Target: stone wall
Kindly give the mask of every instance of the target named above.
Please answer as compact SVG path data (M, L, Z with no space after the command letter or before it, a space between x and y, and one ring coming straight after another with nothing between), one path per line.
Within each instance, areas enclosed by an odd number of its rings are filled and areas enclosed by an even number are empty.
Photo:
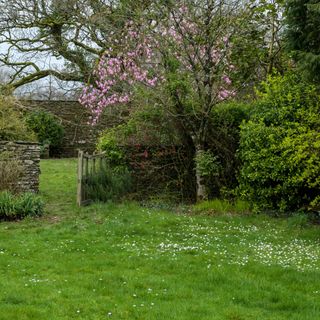
M65 130L65 135L62 147L54 156L57 157L76 157L79 149L90 153L94 151L99 134L107 127L112 127L120 122L119 112L114 109L110 110L101 120L97 126L88 125L90 114L87 109L82 106L78 101L58 101L24 100L22 102L28 111L37 110L43 110L54 114L61 122Z
M19 182L17 182L19 187L18 188L20 192L38 192L39 190L40 161L40 147L38 143L26 142L14 142L0 141L0 153L5 152L9 152L13 154L15 159L19 160L23 169L23 175Z

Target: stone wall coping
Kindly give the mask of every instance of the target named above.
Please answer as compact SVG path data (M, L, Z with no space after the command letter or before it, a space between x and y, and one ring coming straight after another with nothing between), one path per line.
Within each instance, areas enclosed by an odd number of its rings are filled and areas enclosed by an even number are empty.
M49 103L59 103L57 102L62 103L78 103L80 104L79 100L59 100L61 99L53 100L47 100L43 99L45 100L37 99L20 99L20 101L30 102Z
M23 145L33 145L40 146L40 143L36 142L26 141L4 141L0 140L0 145L14 144Z

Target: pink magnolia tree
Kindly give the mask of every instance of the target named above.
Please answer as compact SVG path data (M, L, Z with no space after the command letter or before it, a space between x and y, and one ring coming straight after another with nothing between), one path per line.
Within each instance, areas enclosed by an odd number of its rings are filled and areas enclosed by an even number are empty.
M239 32L239 26L242 22L240 1L231 1L227 3L221 0L189 1L168 2L164 5L155 4L136 21L128 22L121 35L111 35L111 45L100 60L94 73L95 85L90 85L84 89L80 101L84 105L90 110L92 115L91 122L95 124L105 109L117 105L130 103L138 86L143 86L166 96L166 103L162 106L168 109L183 132L183 136L192 144L197 159L205 150L206 142L212 109L220 103L235 96L236 92L232 79L237 70L232 63L232 37ZM195 169L197 188L197 199L206 198L205 185L197 165Z
M79 101L91 111L91 123L96 124L104 110L109 107L130 102L134 92L134 88L138 83L150 87L155 87L159 81L159 77L151 74L156 74L152 67L157 67L154 63L155 57L155 49L158 45L156 40L151 38L151 36L141 30L134 22L130 21L121 34L116 36L112 35L110 41L112 45L107 49L99 61L96 70L94 70L95 84L85 87Z

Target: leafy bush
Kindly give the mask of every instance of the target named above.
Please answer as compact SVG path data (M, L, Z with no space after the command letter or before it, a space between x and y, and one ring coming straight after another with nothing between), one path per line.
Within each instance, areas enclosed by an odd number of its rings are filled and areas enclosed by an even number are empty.
M102 152L105 152L107 161L108 161L109 165L113 167L118 166L123 166L126 162L124 153L121 149L121 148L117 142L116 135L116 130L117 129L114 128L104 131L98 140L97 149Z
M175 158L169 160L175 168L177 174L174 175L180 184L182 180L185 187L182 189L189 189L189 192L182 191L189 198L195 188L195 181L191 178L194 176L193 165L194 151L186 141L180 135L178 126L169 121L164 111L159 110L159 106L154 108L146 106L145 108L141 108L129 116L129 120L125 123L113 128L107 129L101 136L98 142L97 149L100 151L105 151L111 165L122 165L133 159L126 159L129 153L126 152L126 146L148 146L148 151L150 151L150 146L154 146L158 147L163 145L166 147L183 145L185 150L184 154ZM250 105L237 102L220 104L213 110L210 119L208 139L206 147L207 151L196 160L205 179L210 198L221 196L226 196L230 197L231 192L228 190L236 188L238 182L236 178L239 170L240 161L236 156L236 150L238 149L240 137L240 125L244 119L249 119ZM144 171L146 178L145 190L152 184L159 186L157 193L162 192L163 184L158 183L159 176L156 172L155 168L159 167L159 163L150 160L150 168ZM173 178L172 181L167 180L167 184L174 184ZM149 158L152 158L151 152L148 152ZM159 157L153 156L154 159Z
M10 152L2 152L0 155L0 191L9 190L13 192L19 191L18 190L18 183L17 183L21 177L23 173L23 169L19 160L15 159L15 155Z
M209 198L221 197L226 196L229 198L232 193L231 191L237 187L238 183L237 177L240 169L240 162L236 155L237 149L239 148L240 134L240 126L243 121L248 119L252 108L247 104L236 102L230 102L218 105L217 107L213 109L210 119L210 125L208 137L207 148L212 156L215 157L215 164L212 168L212 173L210 176L206 175L207 190L209 191Z
M104 151L111 163L117 165L117 164L122 165L125 163L125 156L121 146L132 146L141 145L145 146L178 145L179 143L176 137L176 133L174 127L170 121L162 108L156 104L153 106L141 106L133 112L129 114L126 122L118 125L115 127L106 129L101 135L98 141L97 148L100 151Z
M0 220L10 220L19 219L23 218L27 216L39 216L43 214L44 210L44 203L40 197L32 193L27 193L15 196L8 191L3 191L5 192L0 192Z
M252 119L241 126L241 133L240 150L239 154L243 164L240 175L240 191L242 195L253 203L256 209L284 211L294 211L298 209L307 209L318 210L320 203L320 97L315 87L301 82L296 76L288 75L284 77L278 76L269 78L267 82L263 83L262 90L259 94L260 99L257 104Z
M46 145L46 144L50 145L51 150L53 149L57 149L61 146L62 140L64 136L64 131L63 127L55 117L51 114L47 112L38 110L40 111L35 111L29 114L26 120L29 129L33 131L36 135L39 141L42 145Z
M6 96L0 95L0 140L11 141L23 140L24 141L35 141L36 139L35 135L27 127L23 116L21 112L21 105L15 98Z
M217 157L212 152L208 150L209 151L204 151L200 153L198 153L195 159L196 164L197 168L197 171L199 171L200 175L204 177L208 177L215 176L219 175L220 167Z
M130 191L131 185L131 176L129 172L126 167L121 167L119 166L115 168L108 167L100 168L95 175L89 175L86 179L85 184L85 188L86 198L95 201L99 201L106 202L112 200L118 200Z
M217 156L216 156L209 150L206 151L198 152L194 160L195 162L197 172L200 174L204 184L207 186L207 190L209 190L209 198L210 196L210 192L212 195L212 191L210 183L213 180L218 177L221 169L221 166Z
M180 192L180 197L184 197L180 183L185 177L185 166L181 163L186 160L174 151L176 146L181 145L177 138L177 131L166 113L164 108L161 108L155 101L153 105L144 105L141 99L141 104L136 101L138 107L128 115L127 121L113 128L109 128L103 132L98 141L97 148L100 151L104 151L111 167L124 166L129 168L132 173L132 190L136 199L143 199L148 198L154 194L174 191L175 195ZM161 169L162 165L166 170Z

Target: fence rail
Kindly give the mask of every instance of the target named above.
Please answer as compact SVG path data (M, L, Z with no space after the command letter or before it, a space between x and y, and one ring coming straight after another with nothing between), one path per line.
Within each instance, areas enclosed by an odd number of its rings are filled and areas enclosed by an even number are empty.
M87 183L90 177L94 176L106 167L106 163L107 161L105 153L102 153L90 155L87 153L82 152L84 151L79 150L78 155L78 171L77 178L78 176L77 183L77 202L78 206L83 206L88 204L94 199L90 199L87 190Z

